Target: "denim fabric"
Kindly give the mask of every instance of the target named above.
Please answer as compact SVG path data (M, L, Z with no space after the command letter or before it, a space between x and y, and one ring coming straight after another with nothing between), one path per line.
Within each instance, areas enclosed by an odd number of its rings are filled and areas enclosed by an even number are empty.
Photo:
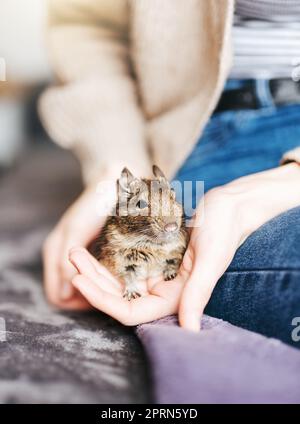
M293 317L300 317L300 207L287 212L267 223L250 236L237 252L229 268L219 282L206 309L207 314L223 319L247 329L259 332L265 335L275 337L300 349L300 342L293 342L291 335L293 328L292 323ZM300 145L300 105L291 105L280 107L275 107L269 94L267 81L261 80L255 82L261 107L257 110L227 111L213 115L197 144L175 178L181 181L188 180L204 180L205 192L213 187L222 185L241 176L272 168L277 166L284 152ZM226 86L231 88L234 82L230 81Z

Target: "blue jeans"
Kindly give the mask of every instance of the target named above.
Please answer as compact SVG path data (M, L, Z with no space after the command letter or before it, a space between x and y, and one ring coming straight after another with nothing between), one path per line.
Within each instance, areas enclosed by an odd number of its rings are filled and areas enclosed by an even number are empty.
M292 321L294 317L300 317L300 206L275 218L261 227L240 247L228 269L217 285L205 312L210 315L221 318L241 327L278 339L300 348L300 342L292 341ZM204 180L205 190L222 185L239 177L278 166L280 159L284 152L300 145L300 105L291 105L279 107L274 106L265 80L255 81L258 101L259 99L261 108L254 110L228 111L214 114L207 125L193 151L179 171L175 179L182 181L187 180Z

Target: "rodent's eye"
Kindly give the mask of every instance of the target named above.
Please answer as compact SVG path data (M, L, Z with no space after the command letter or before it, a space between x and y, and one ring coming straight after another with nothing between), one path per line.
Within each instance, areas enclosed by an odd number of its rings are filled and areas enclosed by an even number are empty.
M138 201L136 206L140 209L144 209L148 207L148 203L144 200L140 200Z

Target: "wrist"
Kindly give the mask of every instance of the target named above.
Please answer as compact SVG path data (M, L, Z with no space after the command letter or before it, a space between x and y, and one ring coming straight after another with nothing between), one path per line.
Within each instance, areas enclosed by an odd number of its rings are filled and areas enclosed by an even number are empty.
M236 207L240 212L240 217L244 231L248 235L269 220L282 213L290 209L300 205L300 166L296 163L290 163L286 165L266 171L250 175L236 180L224 186L225 191L232 194L235 200Z

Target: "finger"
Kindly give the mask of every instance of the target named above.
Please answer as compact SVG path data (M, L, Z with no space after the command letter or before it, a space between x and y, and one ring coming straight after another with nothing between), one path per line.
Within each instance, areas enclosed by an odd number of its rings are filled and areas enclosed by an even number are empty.
M44 245L43 252L43 259L44 283L45 291L47 297L51 303L56 304L60 301L61 284L59 271L58 266L59 260L59 256L61 253L61 238L53 234L49 236Z
M100 231L100 227L99 222L94 222L92 228L76 228L73 223L65 232L63 238L64 240L60 257L59 268L59 275L61 283L60 288L60 295L61 299L66 300L71 298L75 293L75 289L72 284L72 280L77 273L76 271L70 262L69 257L70 250L76 246L82 246L84 249Z
M92 280L98 278L99 274L96 270L95 266L92 260L91 261L92 256L88 253L86 249L82 248L78 248L76 247L69 250L69 259L78 272L79 273L84 275L88 278Z
M62 268L65 265L64 254L62 247L62 241L63 232L53 232L48 238L43 248L44 280L44 284L46 295L51 304L52 304L63 309L83 309L90 308L89 304L79 292L75 290L70 280L77 274L74 268L69 265L72 269L68 276L62 274Z
M102 288L93 281L82 275L78 275L73 278L72 283L93 306L103 312L120 321L126 321L126 317L130 315L130 303L126 301L120 296L115 295L108 292Z
M221 243L214 243L210 242L209 248L207 244L201 243L201 246L206 246L206 249L197 248L197 252L194 251L194 262L191 274L184 287L180 303L179 312L179 322L182 327L196 332L200 330L201 317L206 306L211 296L213 290L219 279L223 274L230 263L234 253L228 254L229 246L225 254Z
M63 243L61 249L61 253L59 263L59 271L61 284L60 289L60 297L64 300L69 299L75 294L74 287L71 282L72 278L77 274L74 268L70 263L69 258L69 250L75 246L87 247L100 232L106 218L97 212L97 195L96 190L88 190L72 205L71 210L76 211L75 216L70 221L68 210L66 215L62 218L60 226L61 226L62 237Z
M76 245L80 245L84 246L86 242L86 238L82 235L80 236L79 232L71 231L69 230L67 234L64 235L64 241L60 258L59 266L60 289L60 298L63 300L68 300L72 298L75 294L75 289L72 284L72 280L77 273L72 265L69 260L69 252L72 247Z
M129 302L121 297L119 297L107 292L95 284L95 283L84 276L78 275L73 279L73 283L75 286L86 298L94 307L107 314L124 324L131 326L161 318L174 312L174 302L168 302L168 300L156 295L149 295L135 299Z
M97 277L99 274L105 277L115 283L119 281L109 272L109 271L106 267L101 264L94 256L89 253L87 249L80 247L73 247L69 252L69 258L74 267L75 266L79 273L86 275L88 277Z
M52 303L58 304L58 302L70 300L76 293L71 281L76 273L73 266L70 264L68 256L70 248L77 245L86 247L98 234L105 220L104 216L99 215L96 205L99 197L95 189L91 189L86 191L73 205L66 213L49 238L44 249L44 274L45 288L47 296Z
M191 274L193 266L193 262L194 258L193 251L191 248L187 248L187 249L184 255L179 271L185 278L189 276Z
M92 257L86 249L80 248L75 248L70 251L70 260L79 273L80 274L86 277L105 290L113 294L121 295L123 289L122 284L111 275L108 270L104 267L100 267L96 269L95 264ZM102 268L106 271L102 273L98 271L102 271Z
M60 281L58 289L59 291L59 297L62 301L66 301L71 299L75 294L76 292L74 288L71 283L72 279L76 274L75 270L68 264L67 264L65 259L63 259L64 263L64 264L59 266L60 271L59 275L60 277Z

